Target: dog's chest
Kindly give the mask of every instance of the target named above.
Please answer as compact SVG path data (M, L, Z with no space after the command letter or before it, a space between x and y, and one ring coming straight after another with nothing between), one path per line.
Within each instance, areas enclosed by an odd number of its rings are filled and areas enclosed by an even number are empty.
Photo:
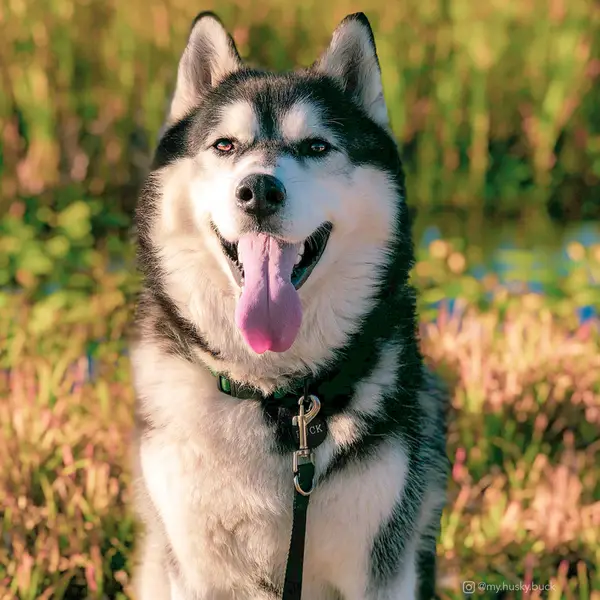
M140 450L141 465L148 492L160 516L176 560L192 587L200 589L216 576L221 587L248 585L248 572L268 581L273 570L283 569L291 527L292 481L290 460L271 451L273 436L257 404L225 398L217 392L203 387L203 398L196 411L188 411L186 421L178 423L179 431L172 426L154 432L143 441Z
M273 450L274 430L267 422L259 403L230 398L217 391L215 381L210 374L200 376L177 364L161 372L140 361L137 382L146 412L156 426L142 437L140 456L143 480L166 535L165 542L192 597L210 594L212 590L239 590L235 597L257 599L262 585L279 586L283 580L292 524L293 482L291 452L281 455ZM304 570L306 581L352 582L357 589L364 589L369 547L384 515L389 514L403 485L405 459L400 447L390 446L367 471L350 469L317 487L309 506ZM337 426L332 422L327 440L317 448L317 474L325 472L328 459L348 436L343 434L351 422L339 416Z

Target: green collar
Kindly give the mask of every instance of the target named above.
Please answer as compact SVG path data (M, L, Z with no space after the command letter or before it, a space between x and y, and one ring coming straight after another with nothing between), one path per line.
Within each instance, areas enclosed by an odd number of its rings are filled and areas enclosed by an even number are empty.
M302 380L293 385L286 388L277 388L271 395L266 396L259 390L249 385L237 382L228 378L221 374L209 369L211 373L215 376L218 390L230 396L240 399L267 400L269 399L282 400L286 398L293 399L294 403L301 397L308 384L308 377Z

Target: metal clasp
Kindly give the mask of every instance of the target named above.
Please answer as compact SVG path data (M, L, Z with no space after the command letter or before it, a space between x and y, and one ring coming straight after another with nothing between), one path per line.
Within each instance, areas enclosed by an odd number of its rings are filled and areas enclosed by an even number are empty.
M306 400L304 396L301 396L298 402L299 406L299 414L293 418L292 423L294 426L298 426L299 432L299 449L293 453L293 468L295 489L303 496L309 496L314 489L314 484L309 491L303 490L299 482L298 470L301 465L310 462L314 463L314 455L311 449L308 448L307 441L307 428L310 422L316 417L320 410L321 406L320 400L315 395L309 395L310 404L308 412L306 412L305 405Z
M305 397L301 396L298 402L299 406L299 414L294 416L292 421L293 425L299 427L299 438L300 451L308 449L307 442L307 425L316 417L320 410L321 406L320 400L315 395L310 395L309 399L311 403L308 412L305 411Z

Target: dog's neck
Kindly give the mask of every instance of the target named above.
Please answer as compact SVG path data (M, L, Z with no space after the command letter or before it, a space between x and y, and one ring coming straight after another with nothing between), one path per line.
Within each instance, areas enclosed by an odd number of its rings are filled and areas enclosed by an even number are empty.
M199 233L191 223L189 216L178 209L170 218L191 224L187 227L153 229L150 220L138 219L140 264L147 279L141 306L142 314L153 313L154 333L171 352L268 393L310 374L321 388L331 386L328 395L336 397L335 410L342 410L351 391L352 384L370 373L386 343L395 341L401 353L400 361L410 367L420 360L415 335L415 295L408 283L408 275L414 260L410 236L410 224L406 205L400 201L389 243L362 241L358 235L349 240L341 237L340 260L328 265L321 278L310 282L301 331L292 348L284 353L268 352L262 355L255 355L242 340L233 318L236 302L226 270L215 258L216 252L209 247L211 236ZM149 179L144 191L147 215L157 210L165 211L165 198L171 199L170 211L178 206L176 200L186 198L178 193L160 193L157 182L162 176L154 173ZM403 196L401 179L398 195Z
M291 360L283 360L279 357L257 356L255 364L249 364L247 349L223 348L206 327L206 332L182 313L171 297L166 295L160 287L149 285L146 290L145 302L158 308L157 330L169 347L170 352L178 354L197 365L225 375L240 383L259 389L268 397L277 388L294 387L307 376L311 377L311 392L326 398L322 412L327 416L344 410L352 398L356 382L368 377L381 359L381 355L392 343L398 350L400 363L405 366L400 377L400 387L408 393L420 387L420 357L415 334L416 324L415 293L407 281L409 268L412 264L412 256L400 256L386 267L370 302L371 309L363 318L360 328L348 336L343 346L331 350L324 360L315 360L314 356L292 355ZM283 363L283 368L277 364L277 358Z

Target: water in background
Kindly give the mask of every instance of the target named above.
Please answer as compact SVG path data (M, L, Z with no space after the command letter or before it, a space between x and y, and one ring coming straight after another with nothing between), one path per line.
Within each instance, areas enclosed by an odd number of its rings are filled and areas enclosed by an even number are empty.
M556 281L571 272L590 247L595 255L600 257L600 223L596 221L585 221L560 224L547 220L543 223L537 220L523 221L493 220L483 221L478 228L461 216L448 212L435 215L417 215L414 227L417 254L423 258L436 240L444 240L465 258L465 270L460 274L472 277L480 281L490 275L494 276L498 285L518 294L531 293L548 296L553 294ZM600 319L597 304L586 292L574 295L571 309L575 311L580 325L598 323ZM424 305L437 309L444 307L447 313L454 313L457 308L457 299L461 294L461 285L445 285L441 299L439 294L431 301L426 301ZM587 289L600 286L599 272L586 269L580 280ZM448 281L460 279L459 275L447 274ZM579 286L575 284L573 291L577 292Z
M566 274L571 258L568 251L573 244L579 244L586 248L591 246L600 245L600 223L596 221L573 222L566 225L554 223L548 220L543 222L518 222L506 220L482 222L480 226L475 228L458 215L445 212L435 215L417 215L414 228L416 248L426 249L434 240L443 239L457 242L461 250L468 254L470 267L469 272L478 279L489 273L496 273L502 283L508 283L515 277L521 279L524 275L529 274L528 281L535 287L538 282L536 276L542 278Z

